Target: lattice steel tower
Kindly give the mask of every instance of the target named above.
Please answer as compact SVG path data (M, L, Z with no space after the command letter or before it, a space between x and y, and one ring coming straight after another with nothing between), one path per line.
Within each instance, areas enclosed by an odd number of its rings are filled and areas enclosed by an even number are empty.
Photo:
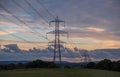
M56 58L56 53L60 53L59 54L58 56L59 60L61 66L61 45L66 43L60 40L60 35L63 34L67 34L68 37L68 33L59 29L60 27L60 26L61 23L64 25L61 25L62 26L66 27L65 26L65 21L60 20L58 17L58 15L55 19L55 20L49 22L50 26L53 22L54 24L55 30L53 31L48 32L47 34L54 34L54 40L53 40L49 42L48 43L54 47L54 53L53 60L55 64Z

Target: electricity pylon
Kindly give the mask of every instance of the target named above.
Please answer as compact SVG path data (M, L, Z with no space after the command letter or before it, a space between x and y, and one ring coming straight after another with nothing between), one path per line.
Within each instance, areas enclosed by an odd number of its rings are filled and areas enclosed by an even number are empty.
M2 49L2 45L0 45L0 51Z
M64 26L65 28L65 21L60 20L58 17L58 15L55 19L55 20L49 22L50 26L53 22L54 24L55 30L53 31L48 32L46 35L49 34L54 34L54 40L53 40L47 43L49 44L53 46L54 46L54 52L53 61L55 64L56 58L56 53L59 53L59 60L61 66L61 50L60 49L61 45L67 43L65 42L60 40L60 35L65 34L67 34L68 37L68 32L63 31L59 29L59 27L60 29L60 24L64 24L62 25L61 26Z
M84 58L84 62L91 62L92 60L89 54L88 55L88 51L87 50L84 54L85 60Z

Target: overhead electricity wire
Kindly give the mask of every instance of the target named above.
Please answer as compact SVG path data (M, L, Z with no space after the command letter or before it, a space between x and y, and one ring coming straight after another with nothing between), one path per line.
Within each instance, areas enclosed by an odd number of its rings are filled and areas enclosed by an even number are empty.
M27 43L27 41L18 41L12 40L0 39L0 41L11 42L16 42L23 43ZM30 41L28 42L31 43L37 43L44 44L48 42L38 42L34 41L36 42Z
M46 13L47 11L49 15L53 17L56 17L52 14L54 13L49 12L49 10L42 4L43 3L39 1L41 0L37 0L37 1L46 11ZM73 54L68 51L66 50L68 49L64 48L66 52L67 51L69 53L72 58L74 58L74 56L72 55Z
M33 42L27 40L15 35L11 34L7 31L0 29L0 31L7 33L14 37L26 42L32 44ZM36 43L35 45L39 47Z
M16 42L23 42L23 41L27 43L27 42L30 43L36 43L34 42L28 41L18 36L11 34L10 35L12 36L19 39L24 40L22 41L13 41ZM11 20L2 14L0 14L0 16L2 16L6 19L17 25L19 25L15 23ZM4 30L0 29L0 31L7 33L10 33ZM2 41L12 41L10 40L4 40L0 39ZM40 41L39 43L41 43Z
M28 42L29 43L33 43L31 42L26 40L18 36L10 34L12 36L22 40ZM9 11L8 12L6 8L5 8L1 5L0 4L1 8L3 8L7 13L11 13ZM8 33L10 33L4 30L0 29L0 30L4 32ZM19 20L16 16L14 16L15 18L21 22L23 21ZM3 16L9 20L11 21L13 20L8 19L8 18L1 14ZM17 24L13 22L14 24L19 25ZM23 23L25 24L24 21ZM32 33L33 33L33 32L32 31Z
M10 19L9 18L2 14L0 14L0 16L4 17L6 19L14 24L18 26L20 24L18 24L14 22ZM35 32L30 32L33 33L35 34ZM21 26L20 25L20 27L21 27ZM23 28L23 27L22 26L22 28ZM26 31L26 33L27 33L27 32Z
M21 8L26 12L29 14L31 14L29 12L18 3L14 0L13 0L15 4ZM45 37L45 36L40 33L42 37L48 40L50 40ZM34 30L35 32L37 31L35 30ZM33 17L32 14L31 16ZM45 21L43 18L42 19Z
M30 6L33 11L34 9L34 13L35 11L37 15L39 15L49 26L49 22L39 13L40 12L36 10L31 3L30 3L26 0L24 1ZM47 10L47 12L48 12L48 11ZM47 38L46 37L46 39L47 39ZM49 40L49 39L48 38L48 40Z
M48 23L44 18L44 17L40 15L38 11L36 11L36 9L26 0L26 1L31 8L41 17L43 18L41 19L43 19ZM38 0L39 3L45 8L43 4ZM48 10L47 8L46 11L51 15L52 15ZM23 22L26 26L26 23L20 20L20 22ZM18 19L16 16L14 17Z
M54 18L56 17L54 16L53 13L50 12L48 8L46 8L44 4L39 0L36 1L47 11L45 12L49 12L47 13Z
M34 10L45 22L49 24L49 23L37 10L31 5L32 4L27 1L28 0L23 0L32 8L30 9Z
M13 15L12 16L22 23L25 24L23 25L27 27L32 31L30 32L34 33L34 30L27 24L22 20L20 20L17 16ZM7 10L4 6L0 5L0 7L6 11L6 12L11 14L11 12ZM42 35L42 37L46 39L46 37L43 37ZM37 36L39 37L38 34Z

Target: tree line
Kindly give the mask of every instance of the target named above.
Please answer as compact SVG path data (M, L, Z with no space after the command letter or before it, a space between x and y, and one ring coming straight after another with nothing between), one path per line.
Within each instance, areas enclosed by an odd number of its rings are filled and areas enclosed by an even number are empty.
M4 64L0 65L0 70L7 70L18 69L33 68L60 68L61 66L56 64L53 62L47 62L40 60L34 60L36 61L32 61L27 63L20 63L16 64L10 63L12 64ZM114 71L120 71L120 60L118 61L112 61L108 59L103 59L105 60L100 61L97 63L93 62L89 62L87 65L83 66L80 65L80 67L84 68L95 69L109 70ZM64 68L73 68L75 67L68 66L64 66Z
M118 61L112 61L108 59L105 59L97 63L93 62L89 62L86 66L86 68L95 69L109 70L114 71L119 71L120 73L120 60Z
M0 70L8 70L17 69L30 68L56 68L60 67L52 62L47 62L40 60L34 60L36 61L32 61L27 63L20 63L16 64L12 63L8 64L4 64L0 65Z

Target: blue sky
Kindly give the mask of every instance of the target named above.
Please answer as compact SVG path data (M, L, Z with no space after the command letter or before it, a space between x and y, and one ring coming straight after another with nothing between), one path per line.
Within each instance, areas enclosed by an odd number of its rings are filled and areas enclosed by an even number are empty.
M61 19L66 21L66 27L61 29L69 32L70 38L69 39L66 39L65 37L61 38L64 41L68 42L67 47L77 47L83 49L91 50L91 49L102 49L102 48L120 48L120 0L39 0L43 5L40 4L38 1L38 0L0 0L0 29L7 31L7 33L6 32L0 31L0 40L1 40L1 44L16 43L22 48L38 47L33 44L29 44L29 43L24 44L24 43L15 42L15 41L25 41L10 35L18 36L28 41L31 41L31 42L48 42L44 37L46 37L46 32L52 31L51 30L55 30L52 28L51 27L49 28L48 22L54 19L55 16L59 16L61 20ZM37 44L44 47L46 47L47 43L46 44ZM79 43L79 44L73 44L73 45L68 44L71 42ZM50 39L53 40L54 39L53 36L49 36ZM4 40L12 40L13 42L4 41ZM24 23L27 24L29 26L29 28L24 25ZM19 20L24 21L24 23L21 23ZM50 14L46 11L49 10ZM19 20L16 19L15 17L17 17ZM34 32L35 34L32 34ZM31 28L30 30L29 28ZM27 45L27 47L25 47Z

